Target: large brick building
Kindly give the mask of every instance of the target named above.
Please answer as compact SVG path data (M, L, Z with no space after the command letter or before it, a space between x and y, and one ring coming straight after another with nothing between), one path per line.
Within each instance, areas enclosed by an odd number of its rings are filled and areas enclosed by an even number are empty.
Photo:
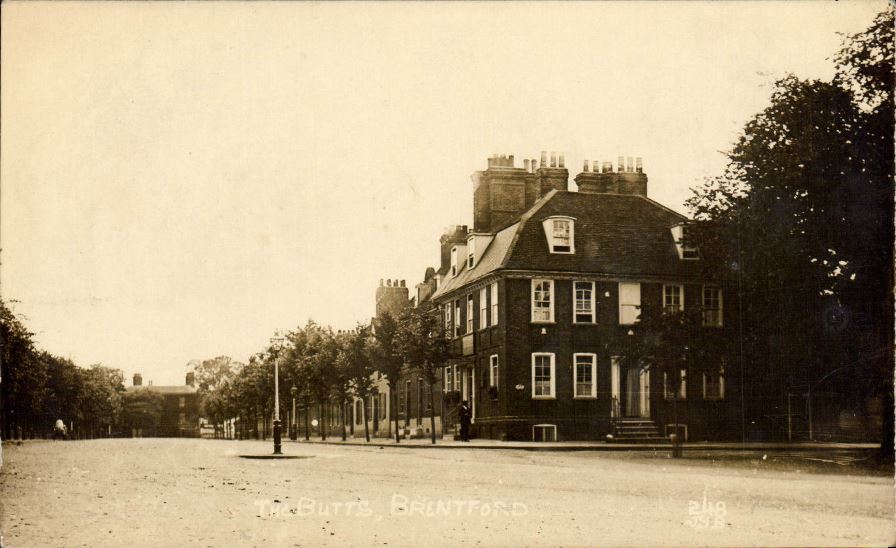
M198 391L195 385L195 374L191 372L186 375L185 385L153 385L151 380L148 385L143 385L142 374L136 373L133 377L133 386L126 388L127 392L147 391L160 395L162 399L162 408L158 427L151 430L133 427L129 429L132 437L200 437L200 420Z
M453 423L452 411L458 401L469 400L473 410L473 434L478 437L520 440L604 439L607 434L637 437L665 436L675 429L692 441L739 436L739 396L732 366L725 370L720 362L681 372L682 384L674 395L664 374L640 367L627 368L621 357L633 337L641 337L637 325L641 311L701 307L708 336L727 337L732 325L724 290L718 282L701 277L698 252L681 241L689 219L647 198L647 178L639 160L587 166L574 179L579 191L571 191L563 156L542 154L540 162L526 160L516 168L513 156L490 157L486 170L474 173L474 227L455 226L441 237L441 266L417 286L416 306L438 306L453 352L442 382L446 429ZM428 390L414 390L415 375L409 371L398 390L407 386L405 417L412 418L415 408L422 413L427 403L416 400ZM672 398L677 398L677 429L671 417Z

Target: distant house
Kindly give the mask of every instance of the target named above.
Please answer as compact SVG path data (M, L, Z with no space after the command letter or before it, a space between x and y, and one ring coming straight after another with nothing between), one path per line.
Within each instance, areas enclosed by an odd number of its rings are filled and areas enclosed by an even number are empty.
M126 388L128 392L147 390L165 397L159 426L153 431L149 431L145 428L131 428L131 435L135 437L200 437L199 399L193 372L187 374L185 385L175 385L169 386L153 385L151 381L148 385L142 385L142 374L136 373L133 378L133 386Z

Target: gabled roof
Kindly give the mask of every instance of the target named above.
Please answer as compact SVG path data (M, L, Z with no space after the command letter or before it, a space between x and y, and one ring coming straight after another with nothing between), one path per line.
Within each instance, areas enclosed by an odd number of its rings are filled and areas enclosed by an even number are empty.
M670 228L688 219L684 216L641 195L585 193L553 190L538 201L513 224L498 232L476 266L468 270L465 264L455 277L446 280L432 298L437 299L499 270L567 272L572 274L585 273L612 276L658 278L697 277L699 265L694 261L679 259ZM574 228L575 254L550 254L542 222L551 216L568 216L576 219Z
M478 262L472 269L468 269L466 261L463 261L456 276L447 278L440 286L438 290L432 295L431 301L458 288L483 278L502 266L505 257L512 244L519 223L516 223L498 232L483 252Z

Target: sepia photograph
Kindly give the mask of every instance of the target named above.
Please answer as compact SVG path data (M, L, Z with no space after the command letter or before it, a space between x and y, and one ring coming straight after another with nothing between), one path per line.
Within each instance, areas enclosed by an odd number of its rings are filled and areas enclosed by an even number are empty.
M319 546L884 547L896 545L894 470L894 4L885 0L808 1L45 1L5 0L0 15L0 547L315 547Z

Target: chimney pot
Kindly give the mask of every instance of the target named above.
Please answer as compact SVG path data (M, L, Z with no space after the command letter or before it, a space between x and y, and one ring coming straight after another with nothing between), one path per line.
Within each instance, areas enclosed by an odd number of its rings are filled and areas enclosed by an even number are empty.
M626 171L629 172L634 172L633 158L628 156L627 160Z
M508 158L508 167L514 167L514 155L509 155Z
M636 168L635 168L637 173L643 173L643 168L642 157L636 157Z
M624 172L624 157L622 156L618 156L617 161L617 172L620 172L618 173Z
M589 163L587 159L583 161L583 172L588 172L589 170Z
M550 157L550 168L551 166L553 168L557 166L557 161L556 154L557 153L552 151Z
M540 166L541 168L547 167L547 159L546 161L547 156L547 152L545 151L541 151L541 155Z
M524 168L528 173L530 169L530 163L529 159L524 159Z
M564 155L565 154L561 153L559 155L559 168L564 168L565 166L565 162Z

